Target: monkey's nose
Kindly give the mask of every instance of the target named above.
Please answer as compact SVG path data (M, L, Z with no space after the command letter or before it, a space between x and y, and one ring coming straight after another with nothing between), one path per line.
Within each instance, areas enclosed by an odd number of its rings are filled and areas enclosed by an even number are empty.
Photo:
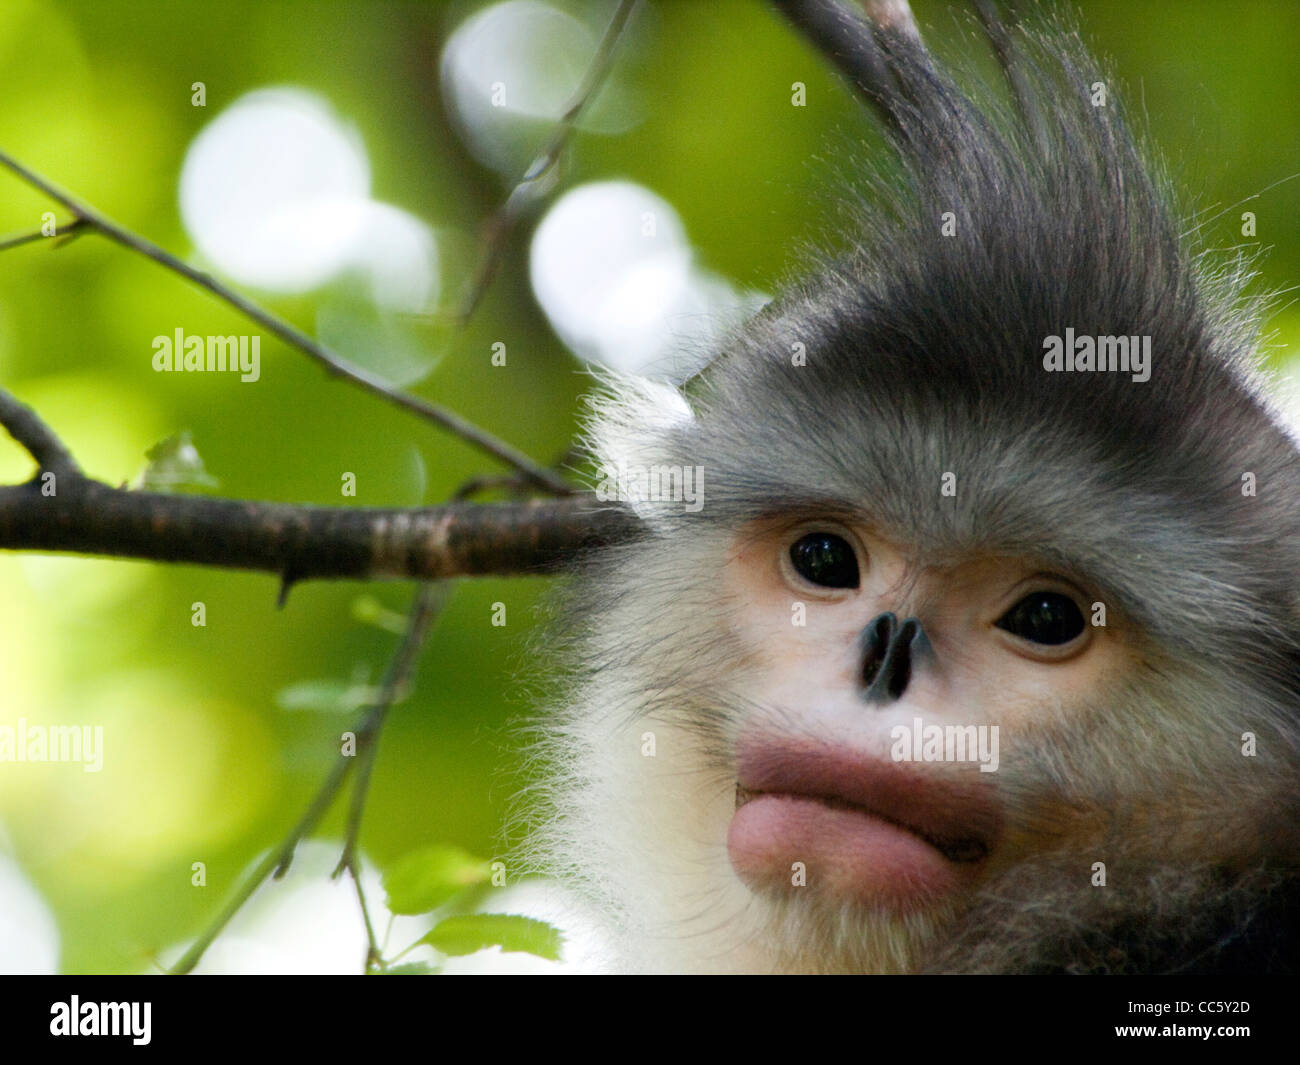
M865 699L870 702L887 703L899 699L910 682L914 662L930 645L918 618L910 618L900 624L893 612L884 612L868 624L861 637L863 651L862 678Z

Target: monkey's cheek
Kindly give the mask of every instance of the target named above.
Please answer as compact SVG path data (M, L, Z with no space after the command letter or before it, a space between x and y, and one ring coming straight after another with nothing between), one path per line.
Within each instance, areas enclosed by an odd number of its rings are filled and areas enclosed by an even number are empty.
M753 798L734 812L726 843L733 868L747 885L766 894L780 893L797 896L805 892L842 901L866 904L902 913L921 910L969 886L975 872L969 866L949 861L931 844L903 828L858 809L829 805L814 798L770 793Z

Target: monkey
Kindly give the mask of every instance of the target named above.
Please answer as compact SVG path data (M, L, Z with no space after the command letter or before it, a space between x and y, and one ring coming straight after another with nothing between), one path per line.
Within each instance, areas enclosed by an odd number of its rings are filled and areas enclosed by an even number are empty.
M634 539L593 550L568 588L549 638L562 669L535 744L548 775L545 810L525 849L536 867L568 884L598 911L608 968L621 971L795 973L1175 973L1296 971L1300 840L1300 455L1269 395L1257 352L1267 297L1250 294L1250 259L1216 260L1180 223L1170 180L1130 127L1105 75L1063 16L1004 28L1012 93L975 89L906 33L825 2L814 7L884 74L861 92L882 113L891 158L841 159L837 245L808 248L795 278L684 384L610 375L592 402L586 437L595 469L643 472L622 482L642 528ZM680 481L693 473L701 506L683 506Z

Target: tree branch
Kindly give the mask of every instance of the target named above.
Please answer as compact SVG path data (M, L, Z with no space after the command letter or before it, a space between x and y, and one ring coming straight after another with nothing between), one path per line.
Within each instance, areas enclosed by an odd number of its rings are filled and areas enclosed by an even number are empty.
M63 552L242 569L277 574L290 583L313 578L443 578L461 576L545 574L562 570L577 552L635 534L638 522L626 508L600 503L591 495L510 503L459 503L417 508L330 507L247 501L125 490L78 476L59 480L55 495L43 495L39 481L0 488L0 549Z
M0 423L37 461L42 471L24 484L0 487L0 549L65 552L256 570L279 575L286 585L308 578L439 578L482 575L538 574L557 571L585 548L636 535L637 520L626 508L604 505L589 494L497 504L452 503L420 508L331 507L236 500L115 488L86 477L56 434L31 409L0 388ZM55 473L52 483L41 472Z
M321 343L223 283L185 263L157 245L119 225L87 203L82 202L0 150L0 164L74 213L77 227L85 226L179 275L221 299L248 318L319 363L332 374L444 428L525 475L533 483L555 493L566 494L575 490L563 477L544 468L517 449L449 409L394 388L378 376L352 364Z
M340 756L310 805L279 846L265 855L210 924L168 971L174 975L184 975L190 973L219 934L247 902L261 884L283 866L287 869L298 843L312 832L329 808L352 769L354 759Z
M483 255L456 319L462 326L472 316L498 269L512 231L539 194L542 180L552 170L573 134L578 119L596 96L610 70L619 39L639 0L622 0L612 16L583 79L543 149L530 165L502 205L486 223Z
M37 462L42 469L66 477L81 477L81 470L73 457L50 427L30 408L5 391L0 390L0 422L15 441L22 445Z
M355 870L360 832L370 781L378 751L378 742L389 711L411 680L417 659L432 625L443 611L450 596L449 585L426 583L421 585L409 611L403 638L390 661L375 701L356 730L357 777L354 781L342 853L333 875L337 878L346 868Z
M291 866L298 844L314 830L343 788L355 765L360 764L361 779L355 782L343 854L333 876L345 870L352 876L367 935L366 969L382 961L382 953L377 942L362 887L356 843L378 737L389 709L408 683L427 633L447 602L445 597L426 584L418 591L407 620L406 630L388 665L381 690L374 703L364 709L350 731L357 737L355 753L341 753L305 811L276 848L267 853L169 971L173 976L190 974L213 943L267 878L281 879Z
M84 219L77 217L62 225L58 225L53 233L47 234L44 227L28 232L0 239L0 252L42 240L51 240L56 248L61 247L86 231L88 225Z

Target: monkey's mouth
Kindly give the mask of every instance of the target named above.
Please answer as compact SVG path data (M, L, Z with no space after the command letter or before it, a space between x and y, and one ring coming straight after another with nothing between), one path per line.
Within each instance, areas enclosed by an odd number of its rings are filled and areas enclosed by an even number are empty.
M984 874L985 861L995 847L1001 819L993 788L984 775L939 767L890 762L845 746L799 740L750 737L737 746L737 780L734 809L726 843L735 872L751 887L784 894L805 887L837 899L849 899L892 910L912 910L969 888Z
M806 795L797 797L821 803L829 808L857 812L884 821L916 836L928 844L950 861L956 863L972 863L981 861L989 854L989 845L984 839L974 836L945 838L933 835L915 825L890 817L837 796ZM787 794L783 793L746 789L737 781L735 797L735 810L739 811L747 803L762 796Z

